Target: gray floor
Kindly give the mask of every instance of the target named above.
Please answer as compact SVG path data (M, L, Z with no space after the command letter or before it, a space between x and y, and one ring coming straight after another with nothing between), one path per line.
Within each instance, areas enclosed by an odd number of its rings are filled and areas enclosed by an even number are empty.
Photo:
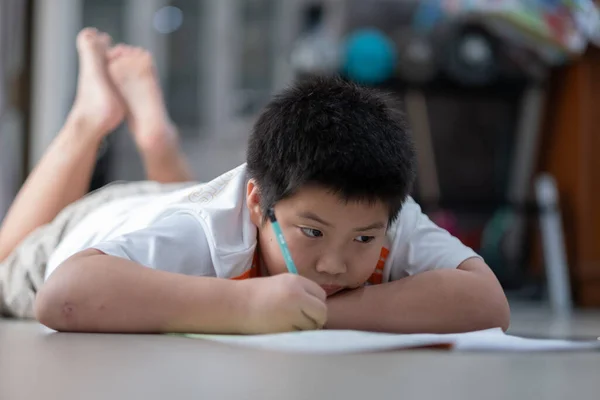
M533 337L545 337L563 339L596 339L600 338L600 310L576 310L572 315L568 316L553 315L548 308L543 305L534 303L512 302L511 307L512 311L511 322L509 333L515 335Z
M109 335L49 333L35 322L0 321L0 400L141 399L332 399L366 399L370 398L468 400L545 399L597 399L600 392L600 353L584 352L528 354L502 353L451 353L440 351L411 351L335 356L296 355L237 348L212 342L161 335ZM556 318L540 306L519 304L513 307L513 322L510 333L530 336L595 338L600 336L600 312L577 312L570 318Z

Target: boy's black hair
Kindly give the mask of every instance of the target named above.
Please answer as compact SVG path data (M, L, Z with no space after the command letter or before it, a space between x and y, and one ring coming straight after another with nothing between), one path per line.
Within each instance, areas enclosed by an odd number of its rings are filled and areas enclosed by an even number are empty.
M316 77L301 81L274 97L258 118L250 135L247 156L247 166L250 178L254 178L261 194L261 207L263 214L278 201L292 195L305 185L312 184L319 185L339 195L347 201L355 200L372 202L381 201L388 205L390 224L396 219L404 201L411 190L415 177L415 153L404 115L389 96L379 91L347 82L337 77L331 78Z

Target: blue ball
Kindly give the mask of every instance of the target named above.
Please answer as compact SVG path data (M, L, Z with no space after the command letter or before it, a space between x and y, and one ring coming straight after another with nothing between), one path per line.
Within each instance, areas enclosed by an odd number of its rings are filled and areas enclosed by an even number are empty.
M362 29L354 32L347 38L345 48L345 54L343 66L343 72L349 79L362 84L373 85L381 83L393 76L396 67L397 57L395 45L392 40L379 30L375 29Z

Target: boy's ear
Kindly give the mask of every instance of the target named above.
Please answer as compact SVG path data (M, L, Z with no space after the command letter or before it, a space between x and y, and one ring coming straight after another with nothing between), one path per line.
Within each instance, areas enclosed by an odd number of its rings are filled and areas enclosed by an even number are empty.
M257 184L254 179L249 179L247 186L247 190L246 201L247 207L250 213L250 219L257 227L261 227L263 219L260 204L260 192Z

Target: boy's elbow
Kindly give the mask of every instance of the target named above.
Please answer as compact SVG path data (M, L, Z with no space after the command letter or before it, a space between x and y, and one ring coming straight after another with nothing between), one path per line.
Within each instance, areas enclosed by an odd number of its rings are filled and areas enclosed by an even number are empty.
M84 252L67 260L61 265L57 269L52 275L50 279L41 287L36 296L34 303L34 315L38 322L50 328L60 331L76 331L77 327L76 304L81 300L77 298L81 293L85 293L86 289L81 287L81 282L86 280L80 279L79 272L86 269L79 266L82 257L89 255Z
M36 296L34 304L34 315L38 322L52 329L59 331L72 331L75 329L73 315L73 299L70 298L72 292L68 277L58 276L56 278L44 284Z
M498 300L499 304L495 308L494 317L493 315L494 321L493 322L494 327L500 327L505 332L507 331L510 325L510 307L508 302L504 294L501 299Z
M486 301L481 302L486 305L481 308L482 325L482 329L501 328L505 333L508 329L510 324L510 307L506 296L502 290L495 291L491 291L488 293Z
M468 272L473 280L471 280L469 292L477 293L474 298L472 296L469 301L476 305L477 309L475 313L477 321L478 329L487 329L500 327L503 331L507 331L510 324L510 307L505 293L501 285L489 267L481 260L475 258L465 261L458 269Z
M34 304L34 315L38 322L48 327L59 331L68 330L65 323L64 318L61 317L60 307L61 300L59 300L59 295L54 289L50 289L46 283L37 294Z
M497 328L501 328L505 333L508 329L510 324L510 310L509 305L504 296L487 296L479 298L475 307L471 309L472 313L470 315L469 322L461 328L465 331L477 331Z

